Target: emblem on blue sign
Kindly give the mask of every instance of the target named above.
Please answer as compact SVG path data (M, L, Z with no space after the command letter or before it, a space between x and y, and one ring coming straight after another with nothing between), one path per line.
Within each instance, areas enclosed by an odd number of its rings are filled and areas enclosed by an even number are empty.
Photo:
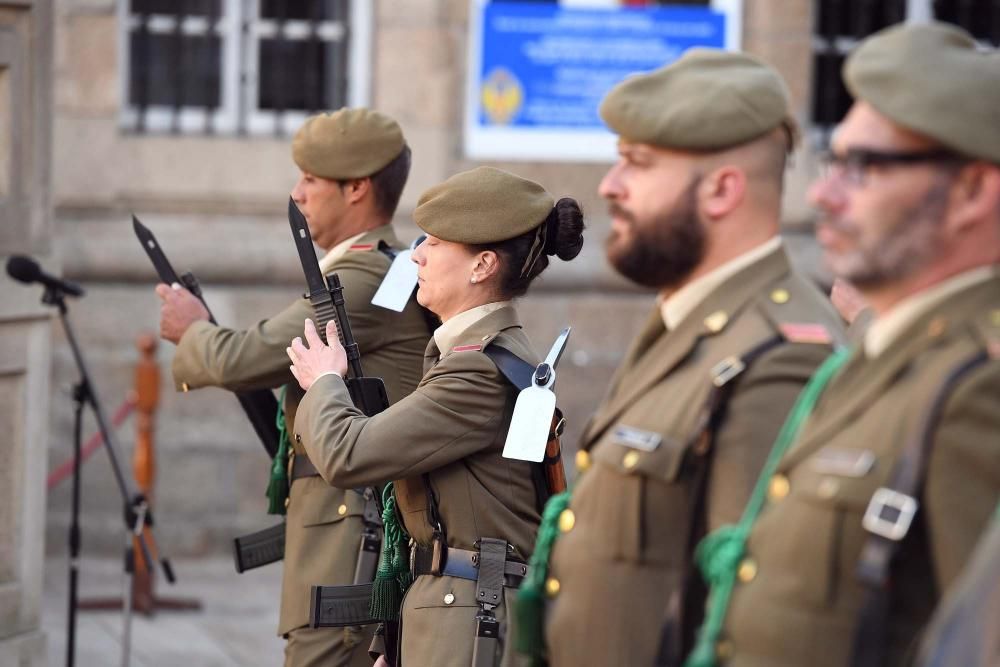
M481 102L483 110L490 124L499 125L508 125L522 109L524 101L524 89L518 78L509 70L503 67L496 67L489 72L481 87Z

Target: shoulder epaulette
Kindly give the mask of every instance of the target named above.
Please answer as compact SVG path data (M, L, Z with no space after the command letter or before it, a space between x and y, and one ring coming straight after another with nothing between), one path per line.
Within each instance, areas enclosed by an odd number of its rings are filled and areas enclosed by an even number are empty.
M758 301L765 315L785 340L791 343L799 343L825 345L844 344L843 336L832 321L837 316L833 313L827 313L814 305L814 301L809 299L809 295L799 293L791 283L773 285Z

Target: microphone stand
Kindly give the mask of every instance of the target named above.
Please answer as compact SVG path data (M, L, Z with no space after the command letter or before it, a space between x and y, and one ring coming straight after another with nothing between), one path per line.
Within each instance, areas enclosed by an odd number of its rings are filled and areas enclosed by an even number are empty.
M118 448L113 431L109 429L103 408L94 390L89 371L68 316L64 291L52 286L47 286L41 303L56 307L81 378L72 391L75 409L74 430L74 461L71 519L69 535L69 598L66 667L73 667L75 659L75 632L78 595L79 552L81 543L79 522L80 500L82 413L86 403L93 409L122 499L126 534L126 548L123 562L124 568L125 610L123 616L123 642L122 665L127 667L129 661L131 630L131 604L135 557L131 538L136 537L148 571L152 572L154 562L146 540L147 533L152 538L152 516L146 498L132 490L124 476L117 454ZM167 581L172 584L175 580L169 560L161 557L160 562Z

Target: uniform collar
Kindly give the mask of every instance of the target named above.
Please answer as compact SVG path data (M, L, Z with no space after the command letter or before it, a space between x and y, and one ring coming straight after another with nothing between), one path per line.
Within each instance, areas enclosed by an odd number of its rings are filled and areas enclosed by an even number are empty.
M320 261L320 271L324 275L331 270L333 264L345 255L352 245L356 244L360 239L369 232L366 231L346 239L337 244L327 252Z
M667 298L660 301L660 314L668 331L676 329L684 319L693 311L718 287L729 278L780 249L782 245L781 236L775 236L691 282Z
M433 338L442 356L450 350L465 331L484 318L496 311L511 306L513 302L505 301L488 303L462 312L454 316L440 326L434 331Z
M869 325L864 337L864 350L867 358L873 359L879 356L887 349L920 317L951 296L980 283L986 282L997 275L997 268L994 264L980 267L961 273L905 299Z

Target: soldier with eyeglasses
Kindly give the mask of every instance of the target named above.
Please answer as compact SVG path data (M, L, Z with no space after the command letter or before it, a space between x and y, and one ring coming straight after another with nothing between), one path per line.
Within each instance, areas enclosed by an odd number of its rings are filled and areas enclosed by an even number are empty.
M842 74L855 102L834 136L825 174L811 187L810 198L821 214L816 232L831 272L855 286L875 316L857 347L834 354L811 379L785 424L739 524L713 531L698 547L698 561L711 586L707 616L686 667L722 664L737 667L867 667L910 664L930 614L961 572L1000 498L1000 241L1000 52L979 48L971 36L951 25L935 23L892 27L867 39L848 57Z

